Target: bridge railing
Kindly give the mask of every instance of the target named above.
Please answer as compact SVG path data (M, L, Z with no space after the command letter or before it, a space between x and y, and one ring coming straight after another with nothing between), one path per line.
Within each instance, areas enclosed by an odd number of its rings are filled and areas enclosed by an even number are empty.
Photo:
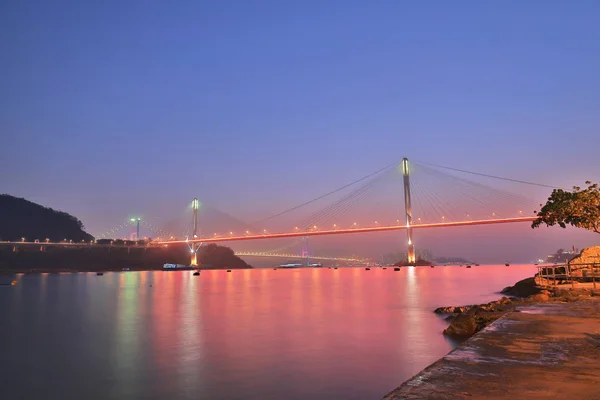
M539 286L554 286L562 284L570 284L573 289L576 283L582 283L591 282L594 289L597 288L596 282L600 275L600 262L589 262L585 263L577 262L573 263L567 262L568 263L549 265L542 265L537 267L538 271L536 275L536 281Z

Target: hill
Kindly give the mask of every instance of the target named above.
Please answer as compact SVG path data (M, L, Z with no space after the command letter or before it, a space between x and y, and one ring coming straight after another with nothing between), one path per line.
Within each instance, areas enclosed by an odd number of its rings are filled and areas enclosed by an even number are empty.
M22 198L18 198L7 194L0 194L0 240L9 241L19 241L23 237L31 241L38 239L42 241L47 238L53 241L59 241L66 239L77 241L86 240L84 241L94 240L93 236L84 231L84 227L81 221L75 217L67 213L42 206Z
M242 268L250 268L246 262L237 256L231 248L211 243L201 247L198 253L198 261L203 265L211 266L211 268L231 268L235 269Z

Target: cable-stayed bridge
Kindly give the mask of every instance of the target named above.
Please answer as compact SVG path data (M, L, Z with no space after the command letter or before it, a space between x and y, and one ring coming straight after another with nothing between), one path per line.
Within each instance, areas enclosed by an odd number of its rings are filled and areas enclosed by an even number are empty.
M288 239L303 243L302 255L308 254L307 237L398 231L404 231L406 236L405 242L409 262L415 262L415 232L427 229L451 227L508 224L529 222L535 219L535 209L540 204L539 196L528 194L526 189L541 188L546 192L554 188L548 185L417 162L412 164L405 158L334 190L254 222L246 222L196 199L176 217L166 221L150 221L146 219L132 219L153 235L152 246L189 245L193 265L196 261L195 255L199 246L205 243L225 242L240 243L252 241L258 246L269 239ZM290 256L297 253L284 250L293 246L287 245L278 249L262 249L238 250L238 254L285 254ZM133 224L127 221L97 237L114 238L117 233L131 228Z

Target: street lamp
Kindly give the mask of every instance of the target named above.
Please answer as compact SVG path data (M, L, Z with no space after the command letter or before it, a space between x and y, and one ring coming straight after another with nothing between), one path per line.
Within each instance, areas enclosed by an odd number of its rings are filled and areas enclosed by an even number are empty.
M140 232L140 223L141 219L139 218L130 218L130 222L135 223L137 224L136 235L136 240L139 240L140 235L139 230Z

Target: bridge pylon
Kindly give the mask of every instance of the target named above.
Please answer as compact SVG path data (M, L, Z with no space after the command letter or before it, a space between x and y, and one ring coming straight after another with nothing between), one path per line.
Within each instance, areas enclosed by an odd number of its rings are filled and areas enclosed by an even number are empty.
M407 158L403 158L402 161L403 185L404 191L404 198L406 222L407 242L407 260L409 264L413 264L416 260L414 242L413 238L412 219L411 197L410 188L410 166L409 162Z
M305 258L306 260L306 266L308 267L310 265L309 256L308 239L309 238L305 236L303 239L304 239L302 251L302 258Z
M193 215L193 227L192 238L195 239L198 237L197 232L197 222L199 203L198 199L195 197L192 203ZM191 255L191 261L190 265L194 266L198 266L197 259L197 252L200 246L198 246L196 242L192 242L190 247Z

